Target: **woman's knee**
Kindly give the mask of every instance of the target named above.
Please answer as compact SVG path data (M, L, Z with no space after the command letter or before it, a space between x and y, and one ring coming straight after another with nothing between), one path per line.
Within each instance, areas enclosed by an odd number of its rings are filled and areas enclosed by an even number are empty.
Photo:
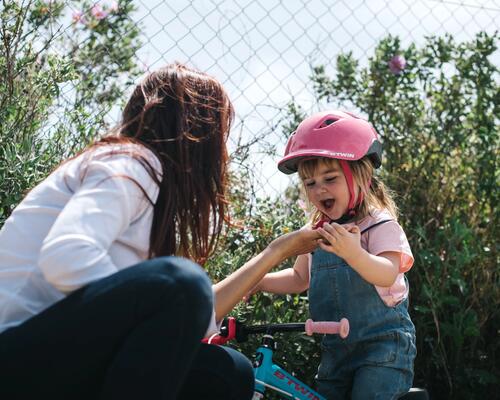
M210 281L202 268L189 260L177 257L161 257L142 262L92 284L85 288L82 294L84 301L92 301L99 299L96 304L106 303L129 304L134 307L135 313L147 315L158 312L186 312L188 316L198 316L202 319L209 319L213 309L213 294Z
M175 257L161 257L147 261L138 265L137 278L147 283L153 283L147 288L153 290L155 286L161 291L167 291L177 300L184 299L186 303L191 304L195 307L208 313L211 313L213 308L213 295L211 283L205 271L197 264L185 258Z
M154 276L164 277L168 279L173 279L182 290L189 294L193 294L200 293L207 296L212 299L212 292L211 283L204 269L197 264L185 258L170 256L152 259L140 264L143 270Z

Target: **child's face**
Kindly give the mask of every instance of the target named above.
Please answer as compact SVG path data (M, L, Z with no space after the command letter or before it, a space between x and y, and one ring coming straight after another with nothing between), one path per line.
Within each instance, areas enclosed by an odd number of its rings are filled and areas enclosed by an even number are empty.
M339 163L335 160L329 160L327 161L319 161L316 166L312 175L305 177L303 181L308 199L320 212L326 215L331 219L335 220L340 218L347 212L350 198L347 182ZM355 195L357 198L359 188L355 187Z

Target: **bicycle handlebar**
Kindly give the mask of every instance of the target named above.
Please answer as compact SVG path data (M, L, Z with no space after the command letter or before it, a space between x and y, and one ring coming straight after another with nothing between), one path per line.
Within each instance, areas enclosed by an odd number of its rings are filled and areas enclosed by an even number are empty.
M305 330L306 334L310 336L314 333L327 334L338 334L343 339L347 337L349 333L349 321L345 318L341 318L340 322L328 321L315 322L310 319L307 320L305 324Z
M304 332L309 336L314 333L327 334L339 334L341 338L347 337L349 333L349 323L346 318L342 318L340 322L326 321L315 322L309 319L304 323L265 324L259 325L247 326L231 317L224 319L219 333L213 335L208 339L203 339L203 342L211 344L224 344L230 340L235 339L239 342L243 342L247 340L249 334L273 334L277 332Z

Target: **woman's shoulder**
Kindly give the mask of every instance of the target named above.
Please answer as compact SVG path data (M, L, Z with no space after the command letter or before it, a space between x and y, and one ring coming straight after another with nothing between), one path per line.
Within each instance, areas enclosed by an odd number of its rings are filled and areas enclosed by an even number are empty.
M160 161L153 151L142 145L133 143L119 143L117 144L108 144L95 146L88 149L81 154L62 165L58 172L61 173L70 184L71 187L78 186L87 178L91 176L104 179L120 176L137 180L140 182L156 181L161 180L162 174L162 167Z
M72 193L85 185L111 186L119 184L129 186L132 190L136 181L152 197L156 196L158 184L162 177L162 169L160 161L153 151L142 145L133 143L119 143L100 145L90 148L81 154L65 163L55 171L54 178L58 181L64 181L64 184ZM113 179L118 177L127 179Z
M91 162L94 161L101 161L116 162L116 164L133 165L131 161L135 160L142 164L142 161L145 161L153 167L157 173L161 173L161 165L160 161L153 151L145 146L137 143L118 143L114 144L108 144L96 147L83 153L84 159Z

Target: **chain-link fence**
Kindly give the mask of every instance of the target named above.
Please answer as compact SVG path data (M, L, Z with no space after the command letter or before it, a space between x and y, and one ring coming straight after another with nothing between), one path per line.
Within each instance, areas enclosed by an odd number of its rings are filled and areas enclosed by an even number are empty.
M439 1L435 0L314 0L304 1L257 0L143 1L132 1L135 10L129 14L135 27L140 33L141 46L134 55L136 63L144 72L176 60L199 68L215 76L223 82L235 104L237 115L231 140L232 150L242 145L251 145L251 166L255 184L260 194L280 193L289 182L276 169L277 154L282 154L285 139L280 127L288 103L293 100L310 113L318 105L309 79L312 66L322 64L330 72L334 71L336 56L341 52L350 52L365 64L380 40L388 35L399 36L403 45L424 43L425 36L451 34L456 41L471 40L478 31L496 32L500 25L500 0ZM104 0L97 3L66 1L66 25L52 27L54 34L68 37L76 34L75 26L89 24L87 17L99 22L129 2ZM62 92L64 101L70 101L74 92L71 84L66 84ZM118 109L104 111L116 122ZM42 1L50 8L56 1ZM130 82L123 82L122 87L131 88ZM87 40L89 36L82 33L81 40ZM62 117L54 114L54 120Z
M136 21L141 24L145 43L138 53L139 60L149 69L174 60L185 62L207 71L223 81L236 105L237 120L233 130L233 143L249 142L259 137L258 143L252 147L252 161L257 184L267 193L280 192L288 181L279 174L275 166L276 157L269 157L269 149L275 149L279 153L283 152L284 138L279 129L279 123L288 102L293 99L309 111L315 108L314 94L309 79L312 65L323 64L333 70L336 55L351 50L356 58L366 61L381 38L390 34L400 36L403 45L423 42L426 36L450 34L458 41L471 39L476 33L482 30L492 33L500 27L500 1L372 0L332 0L290 1L268 0L226 1L206 0L202 1L137 1Z

